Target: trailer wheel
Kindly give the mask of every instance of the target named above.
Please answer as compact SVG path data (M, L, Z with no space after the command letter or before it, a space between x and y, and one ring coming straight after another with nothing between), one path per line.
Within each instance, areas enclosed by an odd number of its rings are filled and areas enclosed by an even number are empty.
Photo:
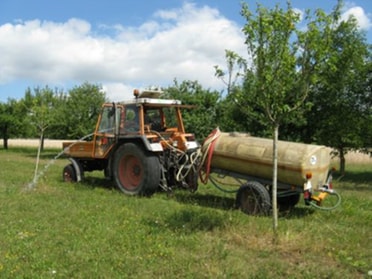
M154 155L146 153L140 146L132 143L128 143L121 146L115 153L113 165L113 174L116 184L121 191L129 195L150 195L154 193L158 187L160 182L160 165L158 157Z
M76 182L77 180L77 175L75 169L72 164L69 164L64 167L62 175L64 183L65 182Z
M236 200L236 204L237 208L239 208L245 213L249 215L268 215L271 208L271 202L269 194L265 187L261 184L255 181L251 181L242 185L239 189L237 193Z

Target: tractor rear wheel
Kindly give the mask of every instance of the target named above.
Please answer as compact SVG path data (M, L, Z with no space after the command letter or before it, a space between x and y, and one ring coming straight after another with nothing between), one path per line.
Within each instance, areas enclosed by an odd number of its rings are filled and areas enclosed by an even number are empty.
M263 185L255 181L251 181L242 185L239 189L237 193L236 200L236 204L237 208L239 208L245 213L249 215L268 215L270 211L271 207L271 202L269 193Z
M160 163L158 157L145 151L138 145L131 143L125 143L115 153L113 164L113 174L115 182L119 189L126 194L131 195L152 195L157 189L160 182Z

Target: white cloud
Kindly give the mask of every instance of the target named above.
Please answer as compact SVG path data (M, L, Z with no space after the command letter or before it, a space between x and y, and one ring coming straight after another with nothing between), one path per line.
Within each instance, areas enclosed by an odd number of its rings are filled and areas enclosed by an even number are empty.
M133 98L133 87L122 83L107 83L102 86L102 88L104 92L109 92L109 95L110 101L121 101Z
M304 18L304 14L305 14L303 10L297 8L293 8L293 12L299 16L299 21L302 21Z
M87 81L102 84L110 99L120 100L123 91L131 96L133 87L138 86L160 85L166 86L172 83L175 77L180 81L188 79L197 80L206 87L213 88L222 87L221 82L214 77L214 64L225 66L224 49L231 49L245 56L244 38L239 26L223 17L217 10L206 7L197 7L192 4L185 4L181 9L157 11L152 19L139 26L123 26L119 24L112 26L101 26L103 31L115 30L115 35L108 36L109 32L103 35L97 35L90 23L80 19L72 19L62 23L36 20L0 25L0 52L2 56L0 67L0 85L24 79L51 85Z
M360 28L364 30L368 30L372 27L372 23L370 15L366 14L363 8L358 6L350 6L353 4L349 4L347 9L342 15L341 20L345 20L344 21L348 20L350 16L354 16L356 19Z

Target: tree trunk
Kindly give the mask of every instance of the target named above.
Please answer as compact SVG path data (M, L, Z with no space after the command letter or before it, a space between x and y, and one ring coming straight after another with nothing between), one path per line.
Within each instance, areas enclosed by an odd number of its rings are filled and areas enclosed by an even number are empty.
M339 148L339 153L340 163L339 167L340 169L340 173L341 175L345 175L345 163L346 165L345 155L344 148L340 147L342 148Z
M7 150L8 148L8 139L5 135L3 138L3 148Z
M273 241L275 244L278 243L278 235L277 231L278 225L278 217L277 196L277 174L278 156L278 152L277 148L279 129L279 125L275 123L274 128L273 151L273 170L272 191L272 202L273 222L273 230L274 236Z
M8 149L8 127L6 124L3 128L3 147L4 149Z
M40 133L42 133L40 139L40 151L44 151L44 141L45 139L44 134L44 130Z

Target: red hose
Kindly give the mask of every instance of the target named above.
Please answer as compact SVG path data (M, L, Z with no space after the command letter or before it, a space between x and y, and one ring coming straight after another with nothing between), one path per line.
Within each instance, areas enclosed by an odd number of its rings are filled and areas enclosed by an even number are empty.
M216 142L220 134L220 130L217 128L212 131L212 132L205 140L203 144L203 148L206 143L207 145L207 151L206 149L207 154L206 161L202 163L202 168L199 172L199 176L202 183L205 184L209 181L208 180L210 173L211 160L212 160L214 149ZM207 142L211 140L210 144Z

